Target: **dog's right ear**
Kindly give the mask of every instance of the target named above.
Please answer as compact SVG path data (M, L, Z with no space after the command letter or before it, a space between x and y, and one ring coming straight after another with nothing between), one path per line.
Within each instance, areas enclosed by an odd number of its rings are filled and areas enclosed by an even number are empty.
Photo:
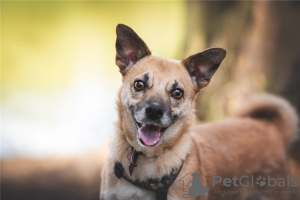
M121 73L123 74L123 71L134 64L139 60L144 57L151 54L151 53L147 46L141 38L129 27L123 24L118 24L116 28L117 37L116 44L116 64L119 68Z

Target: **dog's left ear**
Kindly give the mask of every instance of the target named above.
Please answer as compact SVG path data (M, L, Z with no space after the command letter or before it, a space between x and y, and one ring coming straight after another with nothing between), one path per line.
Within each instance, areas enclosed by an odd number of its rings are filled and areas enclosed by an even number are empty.
M189 73L193 80L197 85L198 91L202 88L208 85L212 77L217 70L225 56L226 56L226 50L221 48L211 48L204 51L186 58L182 61Z
M124 69L131 66L137 62L137 61L146 56L151 54L151 53L144 41L129 27L123 24L118 24L116 28L117 37L116 44L116 63L119 68L121 73L122 73Z

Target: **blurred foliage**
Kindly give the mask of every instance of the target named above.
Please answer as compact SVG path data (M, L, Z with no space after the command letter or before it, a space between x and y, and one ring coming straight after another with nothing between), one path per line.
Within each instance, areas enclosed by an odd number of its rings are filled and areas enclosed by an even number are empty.
M115 39L115 28L118 23L124 23L134 28L149 45L154 54L170 57L180 58L182 51L184 32L185 7L183 1L169 2L143 2L131 1L127 2L107 1L31 1L3 1L1 11L1 22L2 58L1 62L3 75L2 86L10 86L8 92L12 87L40 89L58 88L68 84L72 84L72 80L79 74L95 73L100 77L107 77L114 81L120 81L120 76L114 62L115 51L114 47Z

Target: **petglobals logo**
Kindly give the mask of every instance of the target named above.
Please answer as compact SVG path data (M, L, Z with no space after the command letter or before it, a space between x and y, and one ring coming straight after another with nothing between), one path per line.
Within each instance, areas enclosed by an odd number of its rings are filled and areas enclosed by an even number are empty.
M231 178L224 178L224 179L220 176L213 176L213 187L214 187L218 184L222 184L226 187L238 187L240 186L245 187L254 186L256 185L261 187L265 186L272 187L280 186L278 187L287 187L285 186L292 187L298 187L297 178L290 178L289 174L286 178L272 178L269 174L267 177L263 176L257 176L256 179L253 175L249 176L242 176L238 178L239 177L234 176Z
M208 186L204 186L200 180L199 173L190 171L179 180L180 181L182 181L183 185L183 192L186 192L186 194L183 194L183 198L187 198L190 196L206 196L206 193L209 192L209 188Z
M280 192L295 194L295 190L290 190L284 192L284 187L290 187L294 188L298 186L297 178L292 178L288 175L283 178L274 178L269 175L263 176L262 175L256 176L252 175L248 176L242 176L240 177L234 176L230 178L228 177L225 178L220 176L212 176L212 185L210 188L202 183L198 172L194 172L190 171L182 177L179 181L181 181L183 185L183 198L188 198L192 196L206 196L209 191L216 193L228 194L247 193L249 190L240 190L240 187L254 188L250 190L251 193L255 192L267 194L280 194ZM228 190L219 190L223 187L228 187ZM280 186L283 190L277 191ZM220 187L216 187L220 189L215 189L216 186L222 186ZM231 189L236 188L235 191ZM263 189L261 190L257 188Z

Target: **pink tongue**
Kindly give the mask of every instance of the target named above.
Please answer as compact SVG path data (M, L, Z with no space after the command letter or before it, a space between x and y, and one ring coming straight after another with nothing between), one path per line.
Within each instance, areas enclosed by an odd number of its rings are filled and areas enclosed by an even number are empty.
M160 134L161 128L159 126L151 125L143 123L141 128L138 129L138 131L140 135L140 139L142 140L144 144L148 146L152 146L156 145L159 141L161 133Z

